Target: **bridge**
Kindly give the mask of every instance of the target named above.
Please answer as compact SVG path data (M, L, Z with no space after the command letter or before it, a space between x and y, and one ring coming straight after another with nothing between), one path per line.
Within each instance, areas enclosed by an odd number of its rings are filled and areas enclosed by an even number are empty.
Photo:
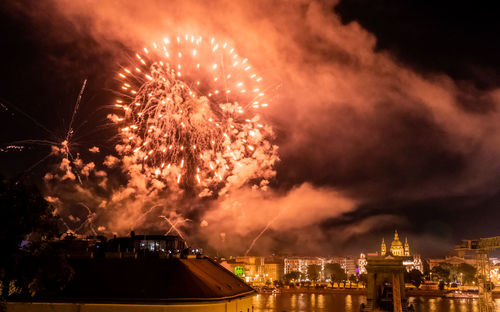
M471 240L463 240L462 243L454 248L458 251L459 255L464 255L466 251L471 251L475 252L477 260L478 278L479 302L480 312L493 312L494 310L492 295L493 284L490 279L490 265L488 253L496 249L500 248L500 235L495 237L483 238Z

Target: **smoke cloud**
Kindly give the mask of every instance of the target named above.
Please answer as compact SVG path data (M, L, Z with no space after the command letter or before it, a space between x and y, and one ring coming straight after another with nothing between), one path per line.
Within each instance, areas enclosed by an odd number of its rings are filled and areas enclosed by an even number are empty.
M500 98L500 90L481 91L466 82L456 82L444 74L419 73L403 65L389 53L375 51L376 38L355 22L344 25L333 10L337 1L180 1L76 1L58 0L30 16L57 29L57 18L68 20L75 26L71 33L91 33L102 49L112 51L120 60L127 49L136 50L167 35L190 33L228 40L259 69L274 96L263 118L274 128L281 161L276 168L278 174L267 192L242 188L228 196L223 196L214 201L180 202L180 198L162 192L161 181L146 181L138 170L131 169L128 185L119 187L102 174L92 174L91 164L82 165L81 174L101 186L92 190L79 186L77 177L66 159L60 165L60 180L73 182L79 191L74 195L93 211L100 211L92 221L110 231L124 232L141 224L154 229L170 230L171 225L157 216L165 216L178 224L180 229L218 250L246 251L256 235L267 229L255 246L256 251L274 250L286 239L291 247L316 245L309 251L320 253L334 235L341 242L382 228L408 224L404 217L382 211L343 224L324 227L331 220L340 219L367 203L388 200L422 200L450 196L492 193L496 191L500 164L500 118L497 108ZM109 155L103 163L109 168L116 168L118 159ZM296 231L307 233L308 244ZM50 192L54 203L64 201Z

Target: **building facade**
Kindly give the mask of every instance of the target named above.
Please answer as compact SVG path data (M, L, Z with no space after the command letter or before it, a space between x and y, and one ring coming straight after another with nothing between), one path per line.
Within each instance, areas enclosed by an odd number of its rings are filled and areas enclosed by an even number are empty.
M283 279L284 271L284 267L282 258L272 257L267 258L250 256L238 256L226 260L222 260L220 263L223 267L232 272L245 281L254 285L264 285L269 282L280 281Z
M392 256L406 257L410 257L410 248L406 237L404 246L400 240L399 237L397 230L396 229L394 236L394 238L391 244L389 252ZM381 249L380 253L383 257L387 254L387 250L384 238L382 238Z
M358 266L358 260L353 257L332 257L326 259L326 263L336 263L340 265L343 270L344 270L348 277L352 275L356 275L358 274L357 270Z
M308 279L307 273L309 265L316 265L320 266L320 276L323 277L324 275L324 271L325 259L317 257L285 257L284 260L284 275L293 272L298 272L304 275L304 279Z
M450 257L430 259L429 260L429 269L431 270L435 267L441 265L439 264L447 263L454 266L458 266L463 263L469 264L470 265L475 266L477 265L477 261L476 259L472 259L461 257L456 256L452 256Z
M394 236L388 251L384 238L382 240L380 250L380 255L383 256L390 255L396 257L401 257L404 265L407 271L414 269L418 270L423 273L423 264L420 256L416 254L412 256L407 238L405 238L404 245L399 238L399 235L396 229Z
M283 264L279 263L265 263L264 266L264 277L267 283L267 281L268 281L272 283L275 281L281 281L283 278L284 267Z
M366 255L363 253L361 253L359 258L358 259L358 263L357 272L360 276L360 274L365 274L367 273L366 269L367 261Z

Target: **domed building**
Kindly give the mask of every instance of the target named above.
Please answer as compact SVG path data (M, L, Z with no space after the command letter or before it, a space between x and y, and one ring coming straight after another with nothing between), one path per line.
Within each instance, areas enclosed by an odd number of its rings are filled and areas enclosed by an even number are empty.
M399 239L399 237L397 231L395 231L394 239L392 243L391 244L390 251L393 256L404 256L405 250L404 250L402 242Z
M419 255L412 256L410 252L410 246L406 237L404 244L400 241L397 229L394 234L394 238L388 251L387 248L384 238L383 237L381 243L380 252L381 256L403 257L403 263L408 271L412 269L417 269L423 272L423 268L421 260Z
M394 256L403 257L409 257L410 255L410 248L406 238L405 239L405 243L403 247L403 243L399 240L399 236L397 231L396 229L394 236L394 238L390 246L390 250L389 251L390 255ZM384 255L383 256L387 254L387 250L384 238L382 238L381 249L381 255Z

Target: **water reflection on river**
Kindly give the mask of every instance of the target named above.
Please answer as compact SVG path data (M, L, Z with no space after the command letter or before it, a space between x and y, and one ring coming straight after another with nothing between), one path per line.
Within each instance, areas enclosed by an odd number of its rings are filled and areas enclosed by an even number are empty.
M358 312L361 304L366 302L366 296L335 294L314 294L308 293L298 294L285 293L276 295L268 294L258 294L253 298L254 312L272 311L283 312L316 311L320 312L324 311L333 312ZM422 297L415 298L411 297L408 301L415 306L415 312L479 312L478 301L469 299L426 298ZM495 311L500 312L500 299L497 299L495 305Z

